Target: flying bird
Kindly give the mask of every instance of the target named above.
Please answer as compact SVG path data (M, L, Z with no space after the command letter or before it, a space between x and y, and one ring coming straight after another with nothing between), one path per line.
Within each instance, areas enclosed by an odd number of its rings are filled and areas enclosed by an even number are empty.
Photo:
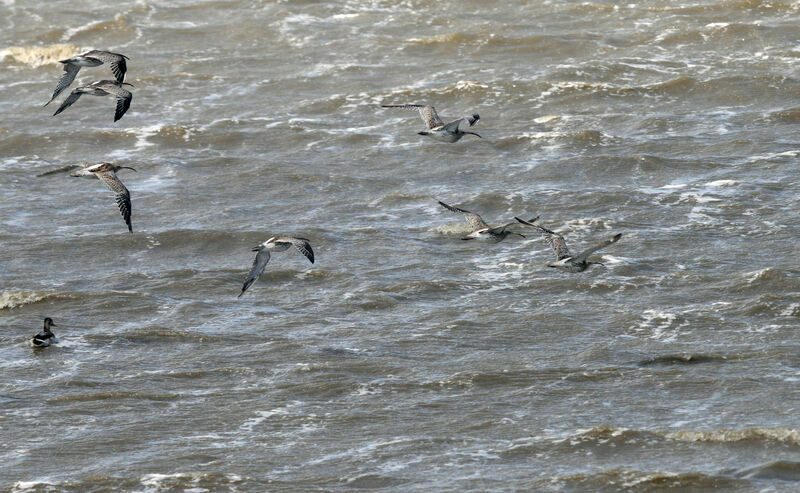
M469 134L477 136L481 138L480 134L464 130L474 125L481 117L477 114L454 120L445 124L438 115L434 107L429 105L409 104L402 104L400 105L380 105L385 108L404 108L417 109L427 129L423 131L418 132L419 135L425 135L435 139L450 143L453 143L461 139L465 134Z
M129 232L133 233L131 219L132 208L129 191L118 178L115 174L121 169L128 169L136 171L134 168L126 166L117 166L113 164L104 162L93 164L87 164L83 168L69 174L74 177L94 175L104 183L111 191L115 193L115 200L119 208L120 212L128 227Z
M238 297L241 297L245 292L259 277L263 272L270 259L270 251L284 251L288 249L293 245L313 264L314 262L314 254L312 248L308 239L298 237L286 236L275 236L270 238L263 243L253 248L252 251L258 252L255 258L251 269L243 285L242 290Z
M51 102L73 82L81 67L95 67L107 63L116 79L117 82L122 83L124 79L127 68L125 60L129 58L124 55L100 50L93 50L89 52L58 62L64 64L63 69L65 73L63 73L51 98L44 106L47 106Z
M43 329L29 340L30 345L35 348L44 348L49 346L54 343L58 343L58 341L55 337L50 328L56 325L50 317L44 318L44 324Z
M99 96L113 95L116 99L116 106L114 122L119 121L129 108L133 97L132 93L121 86L132 86L134 85L122 82L107 80L102 80L93 82L85 86L79 87L73 90L58 109L52 116L56 116L74 103L84 94Z
M462 240L481 239L489 240L495 242L499 242L505 239L508 235L512 234L524 237L524 235L506 229L510 226L516 224L515 221L492 228L488 225L479 215L463 209L449 205L441 201L437 201L440 205L451 211L463 214L468 224L473 229L470 233L460 239ZM530 221L535 222L538 218L538 216Z
M616 242L621 238L622 233L618 233L613 237L583 251L579 254L575 256L571 255L562 236L531 221L525 221L515 216L516 220L523 224L537 228L542 232L548 242L554 250L558 261L548 263L547 266L561 269L570 272L582 272L592 265L605 265L600 262L588 262L587 259L591 254Z

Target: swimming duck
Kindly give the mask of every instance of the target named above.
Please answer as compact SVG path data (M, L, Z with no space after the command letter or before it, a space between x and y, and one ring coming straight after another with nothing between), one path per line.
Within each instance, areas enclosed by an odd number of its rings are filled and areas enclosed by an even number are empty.
M53 333L50 329L51 326L55 326L51 317L44 318L44 324L43 329L29 340L30 345L35 348L42 348L50 346L51 344L58 343L58 341Z

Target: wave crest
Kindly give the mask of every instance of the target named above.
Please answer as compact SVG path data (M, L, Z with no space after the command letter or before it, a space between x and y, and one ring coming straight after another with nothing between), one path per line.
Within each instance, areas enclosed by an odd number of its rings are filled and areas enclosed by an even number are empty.
M5 289L0 294L0 310L17 308L25 305L32 304L51 299L73 299L73 296L58 293L48 292L27 291L23 290Z
M76 44L67 43L65 44L56 44L44 46L30 46L10 47L0 51L0 60L6 63L15 63L32 67L37 67L45 65L58 64L59 60L63 60L71 57L82 50Z

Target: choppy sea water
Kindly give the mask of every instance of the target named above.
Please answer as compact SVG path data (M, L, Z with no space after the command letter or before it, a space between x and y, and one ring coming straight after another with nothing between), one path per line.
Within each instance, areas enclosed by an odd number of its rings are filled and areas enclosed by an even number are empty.
M799 4L787 2L545 2L408 1L334 2L195 1L93 3L0 1L0 488L16 491L600 491L797 491L800 477L800 355L796 339L800 315L798 128L800 121ZM47 102L61 73L59 61L90 49L108 49L129 55L127 81L134 84L131 110L114 124L112 98L84 97L56 118ZM491 224L539 214L544 225L562 233L574 252L621 231L623 239L598 254L605 265L574 275L547 268L553 250L531 230L496 245L460 240L468 225L435 201L440 200L478 212ZM132 194L134 234L128 233L109 192L100 182L39 173L77 162L103 160L138 168L119 175ZM475 136L446 145L415 134L423 124L413 111L380 108L381 103L433 103L444 117L480 113ZM309 237L316 252L314 266L295 251L276 253L259 281L237 300L257 244L277 232ZM61 344L36 353L25 345L47 315L53 317ZM110 75L101 67L82 69L73 87Z

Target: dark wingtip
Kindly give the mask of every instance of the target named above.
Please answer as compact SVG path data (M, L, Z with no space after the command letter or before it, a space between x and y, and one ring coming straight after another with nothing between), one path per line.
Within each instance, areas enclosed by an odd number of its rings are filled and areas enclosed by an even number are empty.
M430 133L426 131L421 131L417 133L419 134L417 135L427 135Z
M472 116L475 121L476 119L476 121L480 119L480 118L479 114L473 114Z
M617 241L622 237L622 233L619 233L613 237L613 241Z
M530 221L527 221L520 218L516 216L514 216L514 219L523 224L531 226L535 226L534 222L539 219L539 216Z

